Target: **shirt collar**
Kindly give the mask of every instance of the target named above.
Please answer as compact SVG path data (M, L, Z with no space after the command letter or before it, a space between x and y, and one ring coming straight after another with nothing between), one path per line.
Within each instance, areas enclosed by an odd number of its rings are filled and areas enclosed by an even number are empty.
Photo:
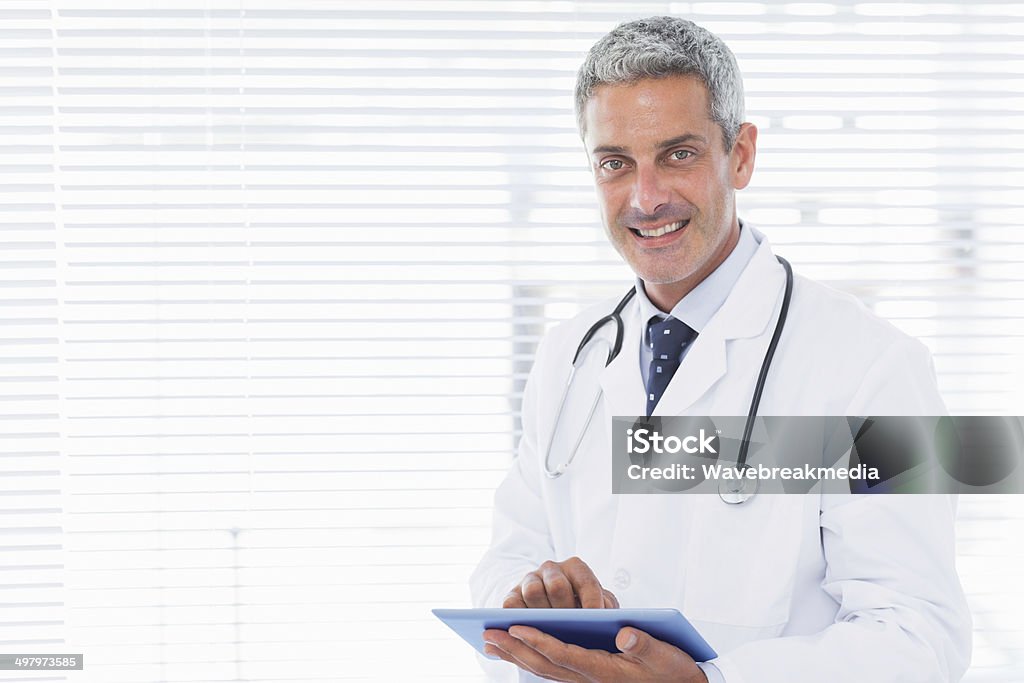
M748 263L758 248L758 243L751 229L746 229L740 220L740 232L737 244L723 262L710 274L678 302L671 312L671 316L685 323L699 334L723 304ZM641 314L641 319L645 324L654 316L666 317L665 313L658 309L649 299L646 294L643 281L638 277L635 286Z

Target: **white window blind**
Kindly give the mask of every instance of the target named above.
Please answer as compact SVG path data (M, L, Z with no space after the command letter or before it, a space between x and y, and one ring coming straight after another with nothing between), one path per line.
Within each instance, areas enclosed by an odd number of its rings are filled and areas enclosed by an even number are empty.
M66 637L63 582L62 483L59 437L59 321L55 177L55 98L52 91L53 43L48 9L39 7L0 8L0 652L59 652ZM44 680L47 674L2 673L3 680Z
M933 349L943 395L954 413L1020 414L1024 405L1020 340L1024 330L1020 188L1024 179L1024 12L1016 3L476 2L257 2L10 2L0 7L0 298L3 341L0 455L0 651L85 652L85 672L44 676L49 680L150 681L480 680L469 650L429 616L429 607L467 604L466 579L488 540L491 496L515 452L520 395L537 341L548 325L628 286L632 277L604 240L571 109L573 73L590 44L621 20L665 12L691 17L731 45L745 74L748 115L761 129L755 182L740 195L741 215L763 230L799 272L851 292ZM1016 496L961 501L960 565L976 620L973 683L1024 679L1022 504Z

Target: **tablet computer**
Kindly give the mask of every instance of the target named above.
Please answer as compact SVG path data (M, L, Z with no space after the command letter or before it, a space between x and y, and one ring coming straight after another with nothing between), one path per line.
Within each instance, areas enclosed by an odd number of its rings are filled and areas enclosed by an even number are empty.
M615 645L615 638L621 627L630 626L646 632L687 652L695 661L702 662L717 657L716 652L678 610L666 608L638 609L604 609L480 608L476 609L433 609L433 613L480 653L484 653L483 631L487 629L505 630L514 625L530 626L566 642L590 649L599 649L614 653L620 652Z

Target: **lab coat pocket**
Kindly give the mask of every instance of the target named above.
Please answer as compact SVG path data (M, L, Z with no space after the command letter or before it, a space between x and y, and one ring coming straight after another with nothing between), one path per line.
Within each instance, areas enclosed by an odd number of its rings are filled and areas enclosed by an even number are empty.
M777 635L789 619L802 538L803 497L795 495L759 495L743 505L726 505L718 496L702 496L696 510L688 550L684 610L688 619L714 624L742 627L762 637Z

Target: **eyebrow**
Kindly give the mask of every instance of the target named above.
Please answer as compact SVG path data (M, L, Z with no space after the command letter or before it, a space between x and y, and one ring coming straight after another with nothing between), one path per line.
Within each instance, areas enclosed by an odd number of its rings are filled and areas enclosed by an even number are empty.
M699 142L707 145L707 139L700 135L688 133L657 143L657 148L662 150L690 142ZM626 147L611 145L602 145L593 149L591 154L599 154L603 153L618 154L623 154L628 152Z
M708 142L706 138L700 135L688 133L670 139L657 144L658 149L664 149L691 142L699 142L705 144Z

